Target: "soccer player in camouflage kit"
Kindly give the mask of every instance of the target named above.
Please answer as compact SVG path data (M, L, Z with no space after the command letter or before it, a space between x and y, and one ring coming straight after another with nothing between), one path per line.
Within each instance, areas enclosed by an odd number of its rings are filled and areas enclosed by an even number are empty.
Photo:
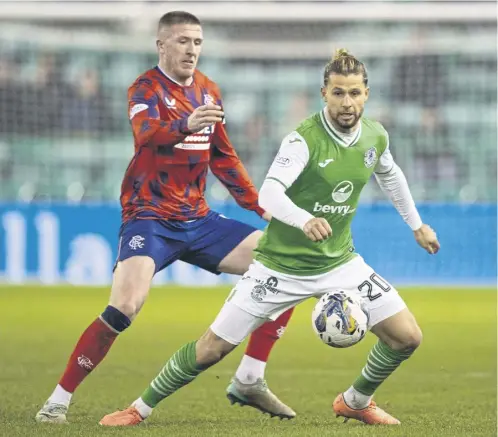
M401 169L396 165L390 152L388 134L379 122L361 117L369 93L367 73L364 64L344 50L339 50L335 57L325 68L322 94L327 107L305 120L285 138L260 191L259 203L273 217L257 247L255 261L234 288L213 324L198 341L187 344L175 353L141 396L128 409L105 416L101 421L102 425L117 426L136 425L148 417L159 402L193 380L200 373L219 361L266 321L275 319L285 311L311 297L319 297L329 291L339 289L358 294L365 300L369 313L369 328L379 339L367 358L367 363L349 389L337 395L332 408L338 416L356 419L368 424L398 425L399 421L378 407L372 399L374 392L420 344L423 335L415 319L396 290L373 270L354 250L350 226L363 188L373 174L404 220L410 227L418 244L430 254L436 254L440 247L435 232L422 222Z
M122 218L117 259L109 303L104 310L82 333L54 390L35 417L39 423L66 423L69 406L77 389L105 358L118 336L128 329L146 301L152 279L155 274L178 260L190 263L215 274L225 273L244 274L253 260L253 253L262 232L244 223L223 216L210 209L205 197L208 168L222 182L241 207L255 212L267 221L272 217L258 205L258 193L230 141L225 124L221 93L217 85L196 68L203 41L202 25L196 16L184 11L167 12L159 21L157 37L158 65L139 76L128 90L129 116L135 144L135 153L124 175L121 194ZM228 388L240 400L274 416L294 418L295 412L270 391L264 379L265 368L271 351L283 332L293 312L291 308L277 319L264 324L251 335L245 354Z

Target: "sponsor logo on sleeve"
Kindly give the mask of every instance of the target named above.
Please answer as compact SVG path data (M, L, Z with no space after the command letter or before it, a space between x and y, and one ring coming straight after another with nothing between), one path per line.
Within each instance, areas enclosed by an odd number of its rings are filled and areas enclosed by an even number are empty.
M131 108L129 116L130 117L130 121L138 113L148 109L150 107L146 104L140 103L142 104L136 104Z
M281 167L288 167L292 165L292 163L293 163L291 158L284 156L280 155L277 155L274 162L275 162L275 164Z

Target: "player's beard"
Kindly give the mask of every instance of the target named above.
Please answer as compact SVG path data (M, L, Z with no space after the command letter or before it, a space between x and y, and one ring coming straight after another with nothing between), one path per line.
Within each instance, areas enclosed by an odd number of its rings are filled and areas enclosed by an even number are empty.
M340 128L349 130L356 126L362 116L364 110L362 109L357 113L352 113L350 118L348 119L343 118L340 114L334 119L335 122Z

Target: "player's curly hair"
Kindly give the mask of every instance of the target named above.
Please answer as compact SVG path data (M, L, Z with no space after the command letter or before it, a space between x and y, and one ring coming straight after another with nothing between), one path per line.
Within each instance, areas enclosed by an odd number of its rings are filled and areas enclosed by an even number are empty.
M354 56L346 49L342 48L336 50L334 57L329 61L325 67L324 74L324 86L327 86L331 74L334 73L346 76L352 74L361 74L363 77L363 82L365 86L368 86L368 74L365 65Z

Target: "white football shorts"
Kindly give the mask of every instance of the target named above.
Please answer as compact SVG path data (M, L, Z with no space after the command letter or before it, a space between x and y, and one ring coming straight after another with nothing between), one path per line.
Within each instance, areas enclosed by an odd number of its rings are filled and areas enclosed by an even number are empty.
M401 311L407 306L394 287L380 276L358 255L350 261L328 272L314 276L300 276L284 274L268 268L257 261L253 262L246 273L238 282L232 290L227 299L224 306L211 326L211 330L220 337L233 344L239 344L260 325L269 320L275 320L285 311L311 297L319 298L327 292L340 290L356 294L362 298L369 312L369 329L389 317Z

